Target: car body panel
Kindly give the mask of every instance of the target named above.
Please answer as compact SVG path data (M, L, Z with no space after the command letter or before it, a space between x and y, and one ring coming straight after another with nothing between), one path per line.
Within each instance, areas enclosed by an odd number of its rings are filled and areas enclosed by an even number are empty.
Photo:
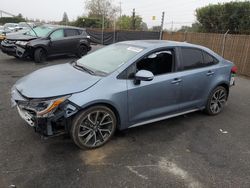
M65 64L61 65L57 65L44 68L38 70L24 77L16 83L15 87L23 95L28 98L47 98L57 96L66 95L86 90L100 80L100 77L96 76L91 76L87 73L74 68L71 64ZM36 89L30 89L34 87Z

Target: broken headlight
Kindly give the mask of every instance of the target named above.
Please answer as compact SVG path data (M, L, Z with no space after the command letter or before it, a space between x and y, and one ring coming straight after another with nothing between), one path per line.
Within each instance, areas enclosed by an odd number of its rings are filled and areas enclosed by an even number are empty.
M22 46L25 46L29 43L26 41L17 41L15 44Z
M20 102L19 105L21 107L30 110L35 111L37 116L40 117L45 117L49 116L56 110L58 106L62 103L68 98L71 96L70 95L66 96L52 99L34 99L27 102Z

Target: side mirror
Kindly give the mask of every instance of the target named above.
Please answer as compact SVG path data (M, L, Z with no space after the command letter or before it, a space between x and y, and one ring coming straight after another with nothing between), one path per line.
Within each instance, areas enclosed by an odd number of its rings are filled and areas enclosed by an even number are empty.
M150 81L154 79L154 76L152 72L145 70L142 70L138 71L135 75L134 85L135 84L137 85L140 84L141 81Z

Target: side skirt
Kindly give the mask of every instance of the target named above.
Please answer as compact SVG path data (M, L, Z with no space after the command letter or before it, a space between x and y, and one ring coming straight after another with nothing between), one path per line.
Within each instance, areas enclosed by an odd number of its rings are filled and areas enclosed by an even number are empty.
M196 108L198 109L194 109L186 111L179 113L169 115L157 118L156 118L149 120L134 124L128 127L129 128L131 128L139 126L146 124L147 124L163 120L178 116L193 112L201 110L202 109Z

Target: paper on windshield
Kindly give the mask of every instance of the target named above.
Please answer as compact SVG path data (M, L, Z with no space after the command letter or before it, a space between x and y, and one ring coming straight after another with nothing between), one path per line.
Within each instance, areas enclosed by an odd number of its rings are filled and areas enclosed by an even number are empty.
M144 49L142 49L137 47L128 47L127 50L139 53L140 52Z

